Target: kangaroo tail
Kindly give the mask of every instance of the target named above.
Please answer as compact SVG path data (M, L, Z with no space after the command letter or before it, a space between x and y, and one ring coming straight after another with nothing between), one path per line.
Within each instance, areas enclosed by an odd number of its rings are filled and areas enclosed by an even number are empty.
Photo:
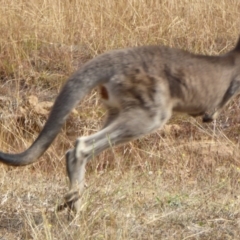
M62 89L55 102L48 119L44 127L37 138L29 148L25 151L21 153L17 154L9 154L0 152L0 161L8 165L19 166L27 165L37 161L38 158L46 151L58 134L61 128L71 111L81 100L89 91L98 85L107 82L110 77L115 74L116 67L117 65L119 69L119 63L121 60L117 57L121 57L121 52L114 54L108 53L104 54L97 57L87 63L79 70L74 74L73 74Z

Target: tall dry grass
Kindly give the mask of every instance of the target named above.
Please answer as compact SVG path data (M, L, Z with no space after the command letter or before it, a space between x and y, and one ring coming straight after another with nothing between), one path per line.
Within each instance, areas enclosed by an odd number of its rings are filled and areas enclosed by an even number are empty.
M203 125L200 120L181 116L174 117L164 129L147 137L105 152L88 164L88 186L83 197L83 210L79 218L68 221L66 212L58 214L52 210L62 200L61 196L67 191L67 180L64 173L64 152L73 145L76 137L93 133L100 127L104 111L98 105L97 95L94 90L72 114L55 142L42 158L40 162L25 168L9 168L1 165L0 230L0 238L7 239L202 239L238 239L240 221L239 202L240 192L239 183L240 179L239 160L239 100L235 99L224 111L215 124ZM49 108L67 77L84 62L100 53L111 49L148 44L163 44L205 54L218 54L223 53L233 47L239 34L240 18L240 2L236 0L203 1L170 0L86 1L74 0L64 1L56 0L52 1L46 0L13 1L2 0L0 8L0 112L0 150L12 152L19 152L27 148L37 136L47 118Z

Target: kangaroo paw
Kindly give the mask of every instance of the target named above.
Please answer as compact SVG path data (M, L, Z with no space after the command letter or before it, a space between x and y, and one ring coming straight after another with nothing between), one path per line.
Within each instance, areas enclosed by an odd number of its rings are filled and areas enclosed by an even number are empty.
M80 199L81 197L78 191L70 191L70 192L66 194L64 198L65 198L65 202L62 204L57 206L57 211L61 211L65 209L66 208L67 208L72 211L77 212L79 211L80 207Z

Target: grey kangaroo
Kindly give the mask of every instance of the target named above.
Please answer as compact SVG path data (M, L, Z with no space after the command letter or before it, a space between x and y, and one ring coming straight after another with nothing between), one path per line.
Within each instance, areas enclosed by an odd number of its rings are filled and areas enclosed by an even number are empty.
M88 62L70 77L61 91L56 100L46 124L36 140L26 151L18 154L9 154L0 152L0 161L8 165L21 166L34 163L49 147L59 132L63 124L71 111L91 89L99 86L102 100L108 111L107 119L102 129L95 134L77 139L74 149L70 149L66 154L66 164L67 172L70 182L70 189L65 198L65 203L59 207L59 211L67 206L77 212L81 209L81 197L84 187L85 165L90 159L111 146L124 143L148 134L162 127L170 118L173 111L186 113L192 116L202 116L203 122L209 122L216 118L222 107L228 103L231 98L240 92L240 37L234 49L223 55L217 56L208 56L193 54L185 51L164 46L145 46L111 51L98 56Z

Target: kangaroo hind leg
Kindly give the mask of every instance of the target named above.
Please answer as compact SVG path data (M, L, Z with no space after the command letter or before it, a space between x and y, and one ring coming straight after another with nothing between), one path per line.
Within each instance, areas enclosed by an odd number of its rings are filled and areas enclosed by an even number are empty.
M150 76L143 71L133 71L126 75L115 76L110 82L109 88L114 94L114 98L118 104L118 108L112 107L108 108L109 114L103 129L96 133L86 137L82 137L78 138L74 149L69 151L66 156L67 164L67 171L70 182L70 188L69 193L65 196L66 204L78 212L81 207L81 197L84 187L85 164L94 156L96 156L104 150L112 146L128 142L150 133L163 126L171 116L172 110L172 102L170 101L170 95L168 86L164 80L154 76Z
M79 212L81 208L81 196L84 188L84 184L85 166L88 160L102 152L104 150L112 146L127 142L152 132L163 125L169 119L171 115L171 111L164 109L164 115L157 112L154 116L143 108L138 107L125 111L120 112L117 118L112 121L104 128L100 131L96 133L86 137L82 137L78 138L76 142L75 149L69 151L66 156L67 164L67 171L70 181L70 190L65 199L66 205L77 212Z

